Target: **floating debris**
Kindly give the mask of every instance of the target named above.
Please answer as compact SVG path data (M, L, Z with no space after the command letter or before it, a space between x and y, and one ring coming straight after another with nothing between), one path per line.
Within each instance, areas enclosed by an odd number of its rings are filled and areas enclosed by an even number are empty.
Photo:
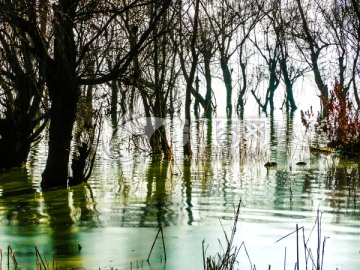
M308 164L306 162L300 161L301 162L297 162L296 165L301 166L305 166Z
M267 162L264 166L268 168L271 167L276 167L277 165L277 163L275 162Z

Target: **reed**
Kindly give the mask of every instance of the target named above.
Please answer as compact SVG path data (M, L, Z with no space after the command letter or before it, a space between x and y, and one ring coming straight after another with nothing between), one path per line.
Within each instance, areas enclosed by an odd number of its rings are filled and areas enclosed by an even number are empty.
M162 227L160 226L158 231L151 248L147 259L147 262L149 262L151 254L157 239L160 233L161 233L163 248L164 254L164 258L165 262L167 260L165 244L164 238L163 231Z
M290 269L300 270L300 268L303 264L305 270L312 269L323 270L325 255L325 250L326 242L329 237L323 237L322 232L322 213L318 208L315 222L307 238L303 227L296 224L295 230L278 239L275 244L291 236L295 235L296 240L296 257L294 260L294 264ZM238 264L237 257L242 249L245 253L249 263L250 269L256 269L256 266L252 262L248 252L244 240L238 247L235 243L235 237L237 230L237 225L239 221L240 211L242 202L241 199L234 212L234 220L230 235L229 236L221 223L226 242L224 247L219 239L220 251L214 255L206 256L205 238L202 242L202 257L204 270L230 270L237 269L236 266ZM64 268L55 265L54 259L51 267L42 256L37 247L35 247L36 265L36 270L60 270ZM157 240L161 234L164 257L160 259L166 262L167 258L163 231L162 227L159 227L146 261L149 262L152 252ZM7 268L10 269L11 262L14 269L18 269L18 263L15 256L15 253L9 244L7 255ZM140 261L130 262L130 268L143 269L144 265L144 260ZM285 246L284 261L284 270L286 270L287 264L289 260L286 247ZM316 246L314 251L310 246L309 241L314 238L316 232ZM2 269L3 256L3 252L0 248L0 269ZM267 268L271 270L271 264ZM303 253L304 257L299 256Z
M8 249L7 260L8 270L10 267L10 256L11 258L11 259L15 269L19 268L18 267L18 264L16 259L15 254L11 246L9 244Z
M36 261L37 269L40 270L45 269L43 270L48 270L49 268L45 263L37 247L35 246Z
M325 248L326 240L330 237L324 237L322 240L322 232L321 223L322 213L318 208L317 212L317 216L313 227L306 241L304 226L299 227L296 223L296 229L290 233L277 240L275 243L277 243L286 238L296 233L296 245L297 249L296 252L296 256L295 269L300 270L300 258L299 254L300 254L299 232L302 233L304 258L305 269L312 269L321 270L323 269L323 265L325 254ZM313 255L313 251L309 245L310 239L316 227L317 233L316 237L317 243L316 247L315 258ZM285 249L284 268L285 270L286 258L286 251Z
M236 231L237 225L240 213L240 208L242 203L241 199L235 211L235 216L233 226L231 232L230 239L223 227L223 232L225 236L226 242L226 248L224 249L220 241L219 242L222 252L218 252L215 256L210 256L206 257L206 249L204 245L206 240L203 240L202 244L203 262L204 270L233 270L237 261L237 257L239 253L242 248L244 249L250 264L251 269L256 266L253 266L249 255L246 248L245 242L242 242L238 248L235 244L234 246L234 242Z

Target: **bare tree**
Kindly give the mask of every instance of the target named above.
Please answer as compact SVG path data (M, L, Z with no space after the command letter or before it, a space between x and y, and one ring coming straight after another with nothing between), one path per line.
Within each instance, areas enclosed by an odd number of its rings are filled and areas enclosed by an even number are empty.
M358 31L354 24L354 19L356 17L353 7L349 2L341 0L334 0L329 3L325 4L320 1L316 1L316 2L321 13L324 18L324 24L327 29L329 29L329 39L330 47L334 49L333 54L335 60L333 64L335 70L333 74L337 74L338 80L341 87L341 97L344 103L351 86L355 87L354 92L355 100L358 101L358 94L356 88L358 70L359 46Z
M254 34L253 44L256 47L264 62L264 66L259 66L258 72L260 72L259 79L263 81L265 80L267 85L266 90L265 96L264 103L253 88L251 91L252 94L261 108L263 112L267 114L267 109L269 105L270 109L270 114L273 114L274 110L274 94L280 83L280 78L281 74L279 64L280 48L279 39L274 38L272 28L272 21L268 19L265 19L260 22L258 30L260 30L261 35Z
M38 71L39 69L43 70L42 63L34 57L27 47L31 40L26 36L22 30L11 24L6 19L5 9L0 12L0 60L1 64L0 73L0 105L2 108L0 112L0 169L6 169L15 166L19 166L27 160L31 145L40 139L40 135L45 126L47 117L47 109L42 105L43 91L44 85L43 78ZM26 5L20 1L15 1L18 5L19 10L25 10L29 16L29 20L34 20L37 12L31 7Z
M243 118L245 109L246 100L245 96L249 88L253 87L255 77L253 72L251 75L252 70L250 70L249 65L251 59L254 55L255 50L251 50L252 44L250 37L254 29L259 22L265 15L263 12L259 12L258 6L262 6L264 1L258 1L257 5L253 4L254 5L245 5L243 9L239 9L236 14L241 18L248 18L241 21L241 25L239 27L237 36L236 41L236 45L238 53L239 64L240 68L239 81L239 93L237 99L237 111L240 117Z
M191 114L190 110L191 100L191 89L193 88L193 84L195 77L195 73L197 68L198 60L198 54L196 50L196 45L198 33L199 19L199 6L200 0L195 0L194 4L193 31L191 38L190 48L191 52L192 61L189 73L189 78L186 85L185 100L185 121L183 131L183 146L184 156L192 156L191 143Z
M241 13L241 9L248 4L248 1L238 5L232 1L226 0L224 1L208 3L204 8L209 20L211 31L215 33L216 40L215 41L216 46L224 83L226 90L226 113L229 118L232 114L232 103L233 83L232 72L233 70L230 65L230 58L237 52L237 48L232 41L235 36L240 25L241 21L245 21L249 17L243 18L238 15Z
M23 33L22 37L31 37L27 48L34 56L44 61L46 73L45 78L51 104L50 113L49 142L49 148L46 166L42 176L42 186L47 187L66 185L68 178L68 168L74 122L76 118L76 112L81 92L80 89L81 85L93 85L105 83L114 79L125 73L138 52L142 51L152 32L162 16L170 5L172 1L165 1L154 11L154 15L148 19L148 23L143 29L135 46L131 47L127 44L116 43L114 39L108 42L105 37L110 27L115 27L118 32L123 32L121 26L114 24L116 18L122 13L131 8L146 9L149 4L149 1L134 0L126 5L122 5L114 2L88 2L65 0L57 0L50 9L52 20L48 20L48 33L41 33L37 25L38 20L33 12L35 18L25 9L26 16L21 16L17 6L9 1L0 3L3 18L11 25L20 29ZM99 58L104 59L109 49L118 50L117 60L111 69L104 69L105 64L95 68L96 74L88 74L84 60L88 54L94 50L98 51ZM33 7L32 1L25 1L25 6ZM45 7L37 7L41 9Z
M293 45L291 35L291 31L293 23L296 19L296 9L287 3L283 5L281 1L275 0L273 4L274 8L269 11L268 15L272 23L274 33L279 45L279 64L281 72L281 78L285 85L285 100L283 104L285 104L287 111L289 108L291 112L295 111L297 108L294 97L293 90L293 86L298 78L304 75L306 69L296 57L296 51Z
M360 95L358 87L359 79L359 74L360 72L358 66L359 66L360 44L360 4L355 0L351 0L352 7L349 18L349 23L350 29L353 31L350 31L351 41L351 46L353 49L355 55L354 56L354 60L352 69L353 71L352 75L353 79L353 90L356 102L358 106L359 109L360 107Z
M310 67L313 73L315 82L320 94L320 99L322 107L322 114L326 116L326 107L325 105L328 100L328 87L325 82L325 75L322 71L320 57L324 50L329 47L330 44L323 37L327 35L328 30L324 26L320 19L321 17L318 12L318 8L315 6L311 6L312 1L306 2L302 0L296 0L296 5L298 10L299 24L293 28L292 32L297 46L304 59ZM310 16L310 9L312 13Z
M209 119L212 115L213 110L212 103L212 91L213 93L212 84L212 79L211 68L216 51L216 47L213 46L214 42L215 42L214 33L212 32L206 17L200 19L199 26L199 38L198 42L197 47L201 54L205 80L206 84L205 103L204 111L204 115ZM198 85L198 80L197 83Z

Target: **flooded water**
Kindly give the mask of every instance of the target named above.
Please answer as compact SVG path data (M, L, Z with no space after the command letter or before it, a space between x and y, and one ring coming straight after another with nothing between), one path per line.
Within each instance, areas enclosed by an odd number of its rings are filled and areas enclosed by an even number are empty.
M223 231L230 235L234 220L234 209L242 201L234 245L240 248L237 267L243 269L252 269L251 264L258 269L284 269L293 269L297 260L297 243L296 234L290 234L298 227L304 228L304 234L299 233L300 269L305 269L305 256L302 242L304 237L311 248L315 264L318 242L317 212L321 212L321 248L326 237L322 269L359 269L360 255L360 166L358 162L342 160L338 157L322 155L310 155L308 147L309 140L299 123L299 117L295 116L294 120L262 118L250 118L243 121L214 118L212 123L202 119L194 123L192 132L194 158L190 161L183 160L181 150L181 120L174 120L167 123L174 152L174 161L165 161L133 148L125 133L126 129L123 124L115 133L110 124L104 128L99 155L89 183L68 188L42 191L40 187L41 173L44 167L46 152L46 142L34 148L26 166L0 175L0 247L3 253L2 267L7 268L7 246L11 245L20 269L36 269L35 245L40 252L45 264L58 269L197 269L203 269L202 243L205 239L206 255L214 255L226 245ZM160 233L147 263L147 260L160 226L163 230L165 253ZM132 138L138 147L146 147L139 137ZM269 161L278 162L276 167L267 169L264 164ZM307 258L309 270L312 266L311 259ZM295 165L299 161L306 162L304 166Z

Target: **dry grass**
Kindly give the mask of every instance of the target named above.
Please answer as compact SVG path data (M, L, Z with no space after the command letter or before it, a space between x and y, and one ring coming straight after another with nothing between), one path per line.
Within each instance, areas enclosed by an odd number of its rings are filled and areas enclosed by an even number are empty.
M219 240L219 242L221 251L215 255L206 257L206 250L204 246L205 241L204 239L202 243L203 257L204 270L228 270L233 269L237 263L237 257L241 249L244 248L250 264L252 269L252 264L244 242L243 241L239 247L234 245L234 241L236 232L237 225L240 213L240 209L242 202L241 199L235 211L235 216L233 225L230 237L229 238L227 234L223 228L223 230L225 237L226 241L226 245L225 250Z

